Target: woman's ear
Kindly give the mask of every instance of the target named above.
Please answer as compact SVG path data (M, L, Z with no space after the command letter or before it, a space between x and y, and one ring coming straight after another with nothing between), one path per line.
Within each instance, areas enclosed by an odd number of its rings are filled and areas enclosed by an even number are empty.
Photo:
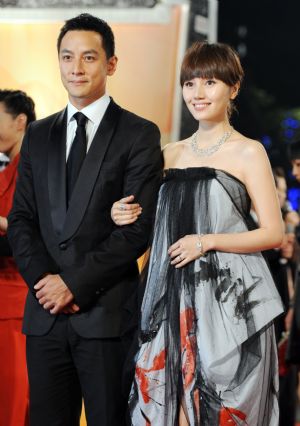
M230 99L233 100L237 97L238 93L239 93L240 85L241 84L237 83L233 86L232 86L231 90L231 94Z

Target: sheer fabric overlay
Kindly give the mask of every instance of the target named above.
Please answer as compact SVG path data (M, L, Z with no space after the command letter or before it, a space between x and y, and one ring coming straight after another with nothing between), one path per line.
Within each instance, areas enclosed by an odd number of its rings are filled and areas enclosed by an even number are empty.
M130 406L132 426L177 426L179 410L181 405L191 426L223 426L227 425L276 426L278 421L277 384L277 359L272 320L282 312L281 302L261 253L238 254L213 251L182 268L178 269L171 265L167 251L171 244L187 234L236 233L251 229L250 208L250 199L242 182L226 172L211 168L167 169L159 197L146 288L141 310L140 348L136 356L135 377L130 396Z

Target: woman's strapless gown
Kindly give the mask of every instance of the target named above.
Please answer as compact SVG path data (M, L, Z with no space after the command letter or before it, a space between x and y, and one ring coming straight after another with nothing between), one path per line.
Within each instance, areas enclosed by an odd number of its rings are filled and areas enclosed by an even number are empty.
M278 422L278 404L277 357L272 320L282 312L282 305L269 271L261 253L241 254L213 251L180 269L176 269L171 265L167 251L169 246L180 238L188 234L237 233L252 229L249 213L250 199L243 183L233 176L221 170L206 167L182 169L168 169L160 191L147 282L141 312L140 348L136 358L135 376L129 402L133 426L178 426L179 407L183 406L191 426L231 426L238 425L261 426L276 426Z

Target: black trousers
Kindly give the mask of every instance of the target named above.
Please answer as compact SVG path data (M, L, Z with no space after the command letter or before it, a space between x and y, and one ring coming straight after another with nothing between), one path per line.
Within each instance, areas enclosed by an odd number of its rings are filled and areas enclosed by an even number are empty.
M88 426L121 426L126 425L127 397L122 390L122 381L123 369L129 344L128 340L124 343L121 338L105 339L86 339L77 335L69 320L69 316L61 314L57 319L50 332L44 336L27 336L27 360L30 390L30 426L79 426L82 403L83 397Z

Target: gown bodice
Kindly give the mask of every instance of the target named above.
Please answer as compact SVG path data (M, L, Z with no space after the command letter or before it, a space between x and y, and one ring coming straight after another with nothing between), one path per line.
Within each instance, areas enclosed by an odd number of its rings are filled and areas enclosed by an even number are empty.
M146 290L143 302L141 327L147 337L147 332L153 332L164 314L163 307L169 298L170 287L175 286L179 293L185 288L197 298L191 303L196 306L202 321L208 323L210 329L212 324L216 324L215 334L225 332L230 336L227 343L228 351L240 344L271 321L282 312L282 304L267 265L261 253L232 253L213 251L180 269L176 269L170 263L168 248L175 242L186 235L195 234L228 233L241 233L255 228L250 212L251 201L244 184L237 178L225 171L208 167L198 167L182 169L166 169L159 195Z

